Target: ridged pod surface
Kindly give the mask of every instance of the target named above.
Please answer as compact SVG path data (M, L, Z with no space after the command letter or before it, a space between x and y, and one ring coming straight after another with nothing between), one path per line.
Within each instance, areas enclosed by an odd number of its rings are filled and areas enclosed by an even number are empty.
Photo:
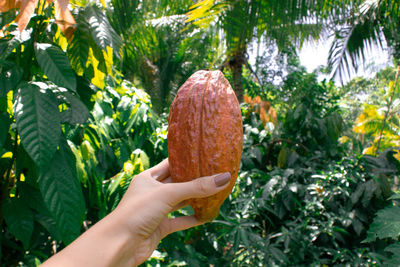
M243 133L241 111L237 98L229 83L220 71L209 71L201 70L193 74L179 89L176 96L171 105L169 116L168 145L170 172L173 182L185 182L201 177L230 171L231 177L230 185L225 189L212 197L188 200L195 212L197 219L208 221L217 217L220 207L231 191L234 185L239 171L242 149Z

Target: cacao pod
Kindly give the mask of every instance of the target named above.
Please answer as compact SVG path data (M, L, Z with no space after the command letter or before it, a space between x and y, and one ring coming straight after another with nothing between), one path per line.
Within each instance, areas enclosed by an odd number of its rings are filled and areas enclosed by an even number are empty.
M217 217L220 207L231 191L234 185L239 171L242 149L243 130L242 125L241 110L236 96L229 83L225 78L221 71L209 71L201 70L193 74L179 89L171 105L169 115L168 146L170 173L173 182L185 182L201 177L230 171L231 179L229 186L217 194L206 198L196 199L190 199L189 202L199 220L208 221Z

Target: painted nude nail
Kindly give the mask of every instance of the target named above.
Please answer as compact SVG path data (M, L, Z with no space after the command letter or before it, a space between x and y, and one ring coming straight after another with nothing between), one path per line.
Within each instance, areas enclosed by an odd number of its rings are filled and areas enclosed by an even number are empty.
M214 181L217 187L223 186L223 185L227 184L230 180L231 176L229 172L225 172L227 173L223 173L218 175L214 178Z

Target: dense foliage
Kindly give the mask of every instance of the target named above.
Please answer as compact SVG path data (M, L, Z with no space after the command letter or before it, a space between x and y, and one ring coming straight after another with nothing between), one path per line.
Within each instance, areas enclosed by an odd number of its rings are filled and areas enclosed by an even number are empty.
M300 23L309 10L324 23L329 23L335 15L343 19L351 8L360 9L357 1L317 1L328 5L302 5L298 12L288 7L297 5L295 0L279 1L280 5L270 6L264 1L249 1L249 5L232 1L201 1L191 8L193 1L132 1L116 0L105 2L71 1L71 10L59 7L69 3L61 0L55 2L30 0L21 8L12 0L0 3L0 138L0 226L0 264L7 266L36 266L68 244L115 208L134 176L167 157L168 106L177 89L193 71L203 68L221 68L237 92L243 95L242 108L244 140L240 172L235 188L223 205L219 217L210 223L166 236L145 266L400 266L400 195L398 191L400 165L399 96L398 66L382 70L373 78L357 78L340 88L328 80L318 81L318 73L307 73L299 63L295 48L299 39L320 34L323 24L309 25ZM399 45L383 5L365 8L371 16L376 13L390 45ZM259 47L268 43L273 51L258 54L253 67L248 63L247 50L255 41ZM283 40L277 28L283 16L291 16L283 28ZM347 21L355 29L365 22L352 17ZM191 214L191 207L174 212L173 216ZM343 14L333 6L339 2L348 7ZM398 11L391 1L381 1L390 10ZM352 52L361 48L357 42ZM253 14L251 22L245 19Z

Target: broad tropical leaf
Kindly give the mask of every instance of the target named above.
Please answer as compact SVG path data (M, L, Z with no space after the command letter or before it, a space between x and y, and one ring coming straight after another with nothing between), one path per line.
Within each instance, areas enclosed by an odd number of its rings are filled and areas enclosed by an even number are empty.
M81 124L85 123L89 116L89 111L79 98L75 96L68 92L65 92L62 94L69 106L69 108L61 113L61 118L62 122L67 122L71 124L75 124L79 123Z
M35 43L35 52L37 60L44 74L57 85L71 90L76 92L76 79L75 74L65 53L58 47L50 44L40 43Z
M50 90L46 90L46 85L42 83L31 83L29 84L25 84L18 89L14 104L14 112L18 131L21 137L21 141L24 147L37 166L42 167L46 165L52 158L56 150L61 133L59 113L57 104L57 100L54 95Z
M400 235L400 207L396 206L391 206L393 207L388 207L379 211L378 212L376 217L372 223L367 233L367 237L365 242L371 242L376 240L376 238L382 239L387 238L391 238L397 240Z
M95 95L97 91L97 90L94 85L91 85L88 79L84 77L78 76L77 79L78 82L77 87L77 92L81 101L82 101L89 110L92 110L93 106L94 106L93 95Z
M383 265L389 267L395 267L400 266L400 243L395 243L385 248L386 253L387 252L392 253L392 256L388 259L383 262Z
M48 167L41 174L38 181L43 198L46 205L56 221L57 227L65 244L68 244L74 240L80 233L80 229L84 218L85 210L85 205L83 195L77 176L74 156L65 140L63 140L60 145Z
M119 51L122 44L122 41L120 37L114 30L108 20L104 12L103 12L96 6L91 5L86 8L85 12L92 36L97 45L103 50L107 50L107 46L112 48L116 56L119 57Z
M84 20L83 15L79 14L77 18L78 22L74 34L68 47L67 53L70 60L71 64L74 69L78 74L78 75L82 75L86 66L86 63L88 59L90 44L89 40L92 39L90 32L89 27L86 21Z
M61 240L61 237L59 233L57 228L56 223L46 206L43 200L43 198L39 189L31 185L27 181L18 185L18 189L20 193L22 199L27 206L34 210L35 221L39 222L43 227L45 227L52 236L54 238L57 240Z
M214 0L202 0L195 4L190 7L190 11L186 14L187 18L186 22L192 22L196 25L202 28L207 27L209 26L211 22L215 21L215 19L218 15L226 6L224 5L215 5L214 7Z
M34 227L34 218L33 213L25 203L20 199L15 197L6 200L2 206L2 211L4 219L7 224L10 231L13 235L23 243L25 249L29 248L29 243L31 238Z

